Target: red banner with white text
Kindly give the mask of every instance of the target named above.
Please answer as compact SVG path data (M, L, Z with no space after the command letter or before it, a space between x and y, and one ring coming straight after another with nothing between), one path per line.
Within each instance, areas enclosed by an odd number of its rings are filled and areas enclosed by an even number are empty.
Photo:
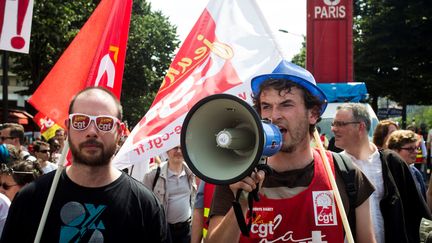
M255 75L272 72L282 59L282 54L259 8L254 0L241 1L223 0L211 0L190 32L170 66L152 105L146 114L133 130L114 159L114 165L119 168L123 168L140 163L145 163L150 158L163 153L180 143L180 134L183 121L190 108L201 99L210 95L220 93L229 93L237 96L251 103L250 79Z

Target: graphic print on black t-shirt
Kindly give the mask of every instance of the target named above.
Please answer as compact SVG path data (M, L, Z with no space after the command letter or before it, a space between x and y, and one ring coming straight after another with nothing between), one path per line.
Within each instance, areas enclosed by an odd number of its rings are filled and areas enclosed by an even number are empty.
M60 235L60 242L104 242L103 232L105 228L104 224L100 218L107 205L82 204L74 201L72 201L65 204L61 209L60 213L60 217L64 225L62 225Z

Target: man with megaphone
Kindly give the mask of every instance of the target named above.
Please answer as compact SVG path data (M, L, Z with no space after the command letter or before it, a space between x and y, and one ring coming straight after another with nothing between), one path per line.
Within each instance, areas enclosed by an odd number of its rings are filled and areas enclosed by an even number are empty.
M349 241L354 238L355 242L366 243L375 242L370 214L369 197L375 189L362 172L355 167L355 203L350 204L345 182L341 177L338 167L334 166L332 153L311 149L310 143L315 127L327 105L326 96L316 85L314 78L308 71L287 61L282 61L273 73L256 76L252 79L251 83L255 107L262 119L268 119L280 129L283 143L280 151L267 159L267 164L273 169L273 173L265 175L263 171L255 171L241 180L230 185L220 185L216 187L210 214L210 223L206 242L343 242L345 237ZM242 235L233 207L233 202L238 191L252 192L258 185L260 201L253 203L253 211L245 197L239 199L242 216L251 220L249 236ZM355 209L355 217L348 228L344 227L346 216L340 212L339 203L335 198L342 198L344 213ZM330 176L326 170L325 161L330 165Z

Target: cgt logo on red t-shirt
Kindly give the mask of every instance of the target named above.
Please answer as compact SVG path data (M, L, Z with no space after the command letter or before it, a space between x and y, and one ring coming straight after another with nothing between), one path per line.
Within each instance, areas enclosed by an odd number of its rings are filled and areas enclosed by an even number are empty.
M333 195L333 191L330 190L326 191L314 191L312 195L313 197L314 210L315 220L315 225L320 226L337 225L336 208L334 199Z

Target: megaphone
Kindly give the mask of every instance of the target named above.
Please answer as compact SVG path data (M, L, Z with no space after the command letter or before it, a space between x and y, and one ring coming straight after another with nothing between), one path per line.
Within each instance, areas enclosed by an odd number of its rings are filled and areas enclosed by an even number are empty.
M237 97L229 94L217 94L206 97L195 104L188 113L183 123L181 135L181 143L184 160L192 171L201 179L212 184L222 185L231 184L241 180L252 173L262 159L273 155L279 151L282 145L282 136L278 127L266 121L262 121L256 111L248 103Z

